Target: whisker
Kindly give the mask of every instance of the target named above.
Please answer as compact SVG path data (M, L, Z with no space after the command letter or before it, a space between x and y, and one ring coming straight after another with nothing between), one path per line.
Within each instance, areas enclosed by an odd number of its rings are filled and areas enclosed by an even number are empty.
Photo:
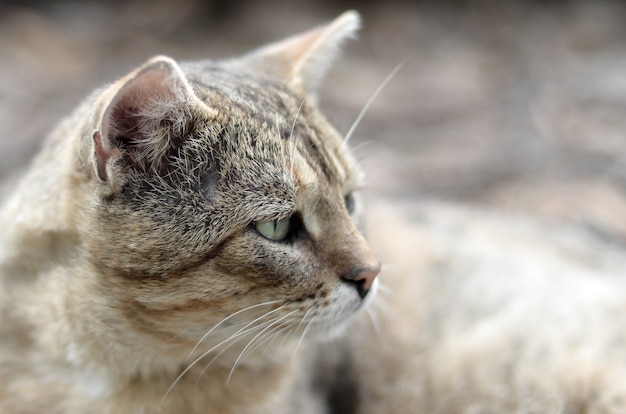
M306 319L309 313L314 310L315 306L310 307L307 311L303 316L300 322L296 328L295 331L297 332Z
M373 144L374 142L373 140L369 140L360 143L351 149L352 153L355 154L361 149L362 149L367 146ZM358 154L357 155L358 157Z
M278 300L273 300L275 301L270 301L257 304L244 308L234 313L223 319L206 332L199 340L190 352L185 361L187 361L196 350L201 343L217 328L225 322L235 316L244 312L258 307L271 305L282 302Z
M402 67L405 62L403 61L394 68L388 76L387 76L370 97L347 133L344 139L342 146L343 148L347 143L352 135L373 102L380 93L388 83L396 74Z
M359 164L364 164L372 158L380 158L380 150L374 147L367 148L370 151L363 151L355 155L356 159L358 160ZM375 165L367 168L369 173L371 169L371 174L377 173L381 171L387 171L383 167L379 167Z
M219 347L230 341L234 337L238 335L243 335L242 331L259 320L285 307L287 305L284 305L270 311L255 319L241 328L227 339L222 341L205 352L198 357L190 364L180 373L165 393L161 401L161 405L165 399L174 387L183 377L190 370L202 359Z
M290 167L291 171L290 172L291 176L293 176L293 170L295 157L295 153L297 146L297 140L298 136L293 137L293 135L297 121L298 118L302 108L306 100L307 99L303 99L297 110L291 129L290 134L290 138L293 138L293 144L290 159L291 166Z
M258 342L255 348L259 347L264 344L266 345L264 352L264 356L269 347L278 336L287 330L293 330L293 326L289 325L286 325L269 335L264 339L262 341ZM283 343L287 336L285 335L276 349L280 349ZM282 323L289 323L298 319L299 318L292 318Z
M228 384L239 362L242 361L242 358L246 351L250 348L257 338L263 335L263 333L269 329L274 325L279 323L286 318L298 310L293 310L280 318L276 320L269 325L263 329L252 338L240 353L236 359L232 367L226 382Z
M302 317L298 325L293 330L294 333L298 331L306 319L310 312L314 310L314 305L307 310L307 311ZM287 336L285 336L279 345L280 348ZM295 355L296 350L297 352L297 346L292 354L292 359Z
M248 334L256 330L261 329L269 325L273 324L280 318L275 318L271 320L250 328L245 331L238 333L234 334L225 341L217 345L220 346L224 344L224 342L233 341L226 346L211 359L206 365L200 373L198 379L204 375L205 371L227 350L233 345L243 338Z
M384 340L384 336L381 330L380 326L380 322L378 318L375 314L373 309L369 306L365 308L368 318L378 339L381 344L381 345L385 346L386 341Z
M371 307L372 306L376 306L381 311L383 315L386 314L388 315L391 314L391 309L389 305L380 296L370 302Z
M307 324L304 329L302 334L296 346L292 355L293 357L296 354L303 341L306 334L312 323L315 319L315 314ZM308 310L305 316L305 318L308 313ZM312 307L309 311L313 309Z
M386 285L381 282L378 283L378 288L377 288L379 292L392 296L394 295L394 291Z
M261 329L266 326L265 322L264 324L250 328L244 332L234 335L229 338L229 341L233 341L227 345L215 355L213 357L205 366L200 373L198 380L203 376L206 371L218 358L232 346L242 339L246 338L246 335L256 330Z
M289 336L290 335L284 335L282 339L278 345L278 348L282 348L283 344L285 341ZM298 330L302 323L302 318L301 321L296 328L292 327L290 329L290 333L293 332L295 333Z

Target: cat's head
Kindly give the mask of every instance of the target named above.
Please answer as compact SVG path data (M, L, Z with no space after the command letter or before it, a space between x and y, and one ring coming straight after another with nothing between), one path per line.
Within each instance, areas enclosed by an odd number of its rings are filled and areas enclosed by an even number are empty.
M90 270L97 274L98 284L112 300L107 306L142 336L190 348L211 330L198 349L205 350L227 337L246 345L251 338L299 338L302 334L334 331L361 307L375 285L380 265L358 228L360 172L343 139L317 110L314 91L341 44L359 28L358 14L349 11L331 24L263 48L241 58L218 62L205 61L179 64L170 58L156 57L103 91L97 100L95 113L83 139L85 146L88 204L82 208L80 227Z

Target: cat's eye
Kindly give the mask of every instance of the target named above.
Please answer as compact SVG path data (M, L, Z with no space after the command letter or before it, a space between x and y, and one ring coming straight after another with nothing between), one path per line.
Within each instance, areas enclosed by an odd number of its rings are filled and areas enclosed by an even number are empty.
M255 223L256 230L263 236L270 240L277 241L283 240L288 235L290 227L290 218L286 218L284 219L275 220L269 221L263 221Z
M353 213L355 209L355 200L354 195L353 193L349 193L344 197L344 201L345 207L349 214Z

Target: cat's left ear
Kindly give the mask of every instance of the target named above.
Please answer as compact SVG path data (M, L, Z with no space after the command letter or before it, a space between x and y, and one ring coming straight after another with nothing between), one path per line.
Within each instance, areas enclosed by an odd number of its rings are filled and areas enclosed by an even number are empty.
M192 109L203 105L195 95L182 70L173 59L163 56L157 56L106 89L99 99L99 113L96 130L93 134L93 150L96 172L101 181L123 180L126 172L134 168L146 170L158 171L171 149L179 144L184 137Z
M360 25L360 15L355 11L347 11L338 17L329 24L264 47L248 56L252 63L271 73L277 73L287 79L293 88L314 97L321 82L327 71L334 62L338 55L342 44L347 40L355 37Z

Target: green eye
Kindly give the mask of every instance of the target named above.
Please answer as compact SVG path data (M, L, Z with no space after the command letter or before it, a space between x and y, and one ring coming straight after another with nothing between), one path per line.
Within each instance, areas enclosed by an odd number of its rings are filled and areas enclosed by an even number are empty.
M265 237L270 240L277 241L283 240L287 235L289 231L290 225L290 218L275 220L271 221L257 222L256 225L256 229L259 233Z

